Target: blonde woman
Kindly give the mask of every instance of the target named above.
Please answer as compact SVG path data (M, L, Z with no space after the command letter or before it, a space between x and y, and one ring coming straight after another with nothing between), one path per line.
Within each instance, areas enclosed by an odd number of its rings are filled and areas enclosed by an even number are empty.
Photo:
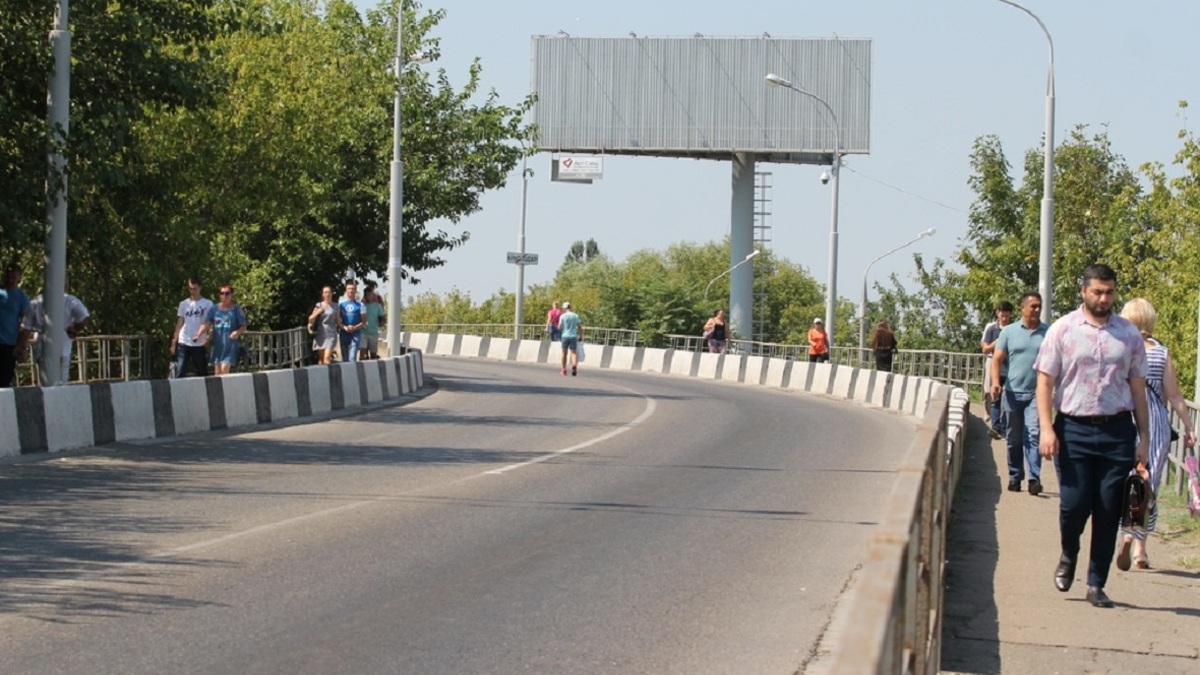
M311 312L307 322L310 327L310 333L314 334L313 348L319 364L324 365L331 363L333 350L337 339L337 307L331 286L325 286L322 290L322 297Z
M1150 441L1149 471L1152 490L1157 494L1167 465L1171 431L1169 420L1168 405L1172 407L1182 422L1185 430L1184 441L1187 447L1194 447L1196 440L1196 434L1191 422L1185 400L1178 385L1175 368L1166 348L1152 337L1157 318L1154 307L1146 299L1136 298L1126 302L1120 315L1135 325L1142 335L1146 349L1148 369L1147 382L1147 398L1149 417L1149 428L1138 433L1148 433ZM1157 503L1149 514L1145 530L1126 531L1117 558L1117 568L1126 572L1134 564L1140 569L1149 569L1150 565L1146 550L1147 535L1155 530L1158 514Z

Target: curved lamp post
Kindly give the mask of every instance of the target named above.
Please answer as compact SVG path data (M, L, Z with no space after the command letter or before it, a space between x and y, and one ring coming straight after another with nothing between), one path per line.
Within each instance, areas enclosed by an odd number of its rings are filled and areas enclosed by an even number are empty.
M761 253L756 249L746 256L743 260L729 268L710 281L706 287L704 295L704 299L707 300L707 297L713 283L730 273L735 269L748 262Z
M1030 10L1011 0L997 0L1025 13L1034 19L1043 33L1049 46L1049 60L1046 91L1044 173L1043 198L1041 204L1039 262L1039 290L1043 299L1041 320L1047 323L1051 321L1053 298L1053 274L1054 208L1053 187L1055 87L1054 82L1054 48L1051 36L1042 20Z
M829 245L827 290L825 322L828 344L832 347L834 343L836 298L838 229L839 180L842 152L839 121L831 106L822 98L797 86L788 80L770 72L764 78L769 85L783 87L812 98L823 106L833 120L835 137L834 157L831 163L832 185L831 224Z
M862 293L860 303L860 338L859 343L860 357L862 357L865 346L866 325L865 306L867 300L868 278L871 267L882 259L903 249L928 236L932 236L937 231L933 228L929 228L921 232L914 238L900 245L873 259L867 266L863 276Z

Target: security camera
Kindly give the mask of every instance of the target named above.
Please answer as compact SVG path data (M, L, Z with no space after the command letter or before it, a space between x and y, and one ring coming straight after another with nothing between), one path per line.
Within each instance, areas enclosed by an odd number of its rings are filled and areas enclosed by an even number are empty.
M827 171L823 171L820 176L820 180L822 184L828 184L831 178L831 174Z

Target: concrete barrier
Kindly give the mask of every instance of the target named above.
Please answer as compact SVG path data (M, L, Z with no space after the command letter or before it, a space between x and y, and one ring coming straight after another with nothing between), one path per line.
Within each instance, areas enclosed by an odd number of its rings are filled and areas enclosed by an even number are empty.
M43 388L0 389L0 457L78 449L116 442L175 436L224 429L248 428L261 424L313 416L378 403L414 392L424 385L422 353L410 348L407 354L382 360L212 377L77 385Z

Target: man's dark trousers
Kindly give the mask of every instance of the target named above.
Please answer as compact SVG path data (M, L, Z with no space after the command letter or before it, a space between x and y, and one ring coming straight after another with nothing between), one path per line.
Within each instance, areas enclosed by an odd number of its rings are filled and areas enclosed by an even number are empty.
M1103 588L1106 583L1116 545L1124 482L1135 463L1137 436L1132 414L1124 413L1102 423L1081 422L1061 414L1055 419L1054 428L1059 441L1059 452L1055 459L1061 484L1060 527L1062 550L1068 556L1077 557L1080 549L1080 540L1089 516L1093 519L1087 585Z
M207 376L208 368L206 350L206 346L188 346L177 343L176 350L176 377L186 377L189 363L196 375Z

